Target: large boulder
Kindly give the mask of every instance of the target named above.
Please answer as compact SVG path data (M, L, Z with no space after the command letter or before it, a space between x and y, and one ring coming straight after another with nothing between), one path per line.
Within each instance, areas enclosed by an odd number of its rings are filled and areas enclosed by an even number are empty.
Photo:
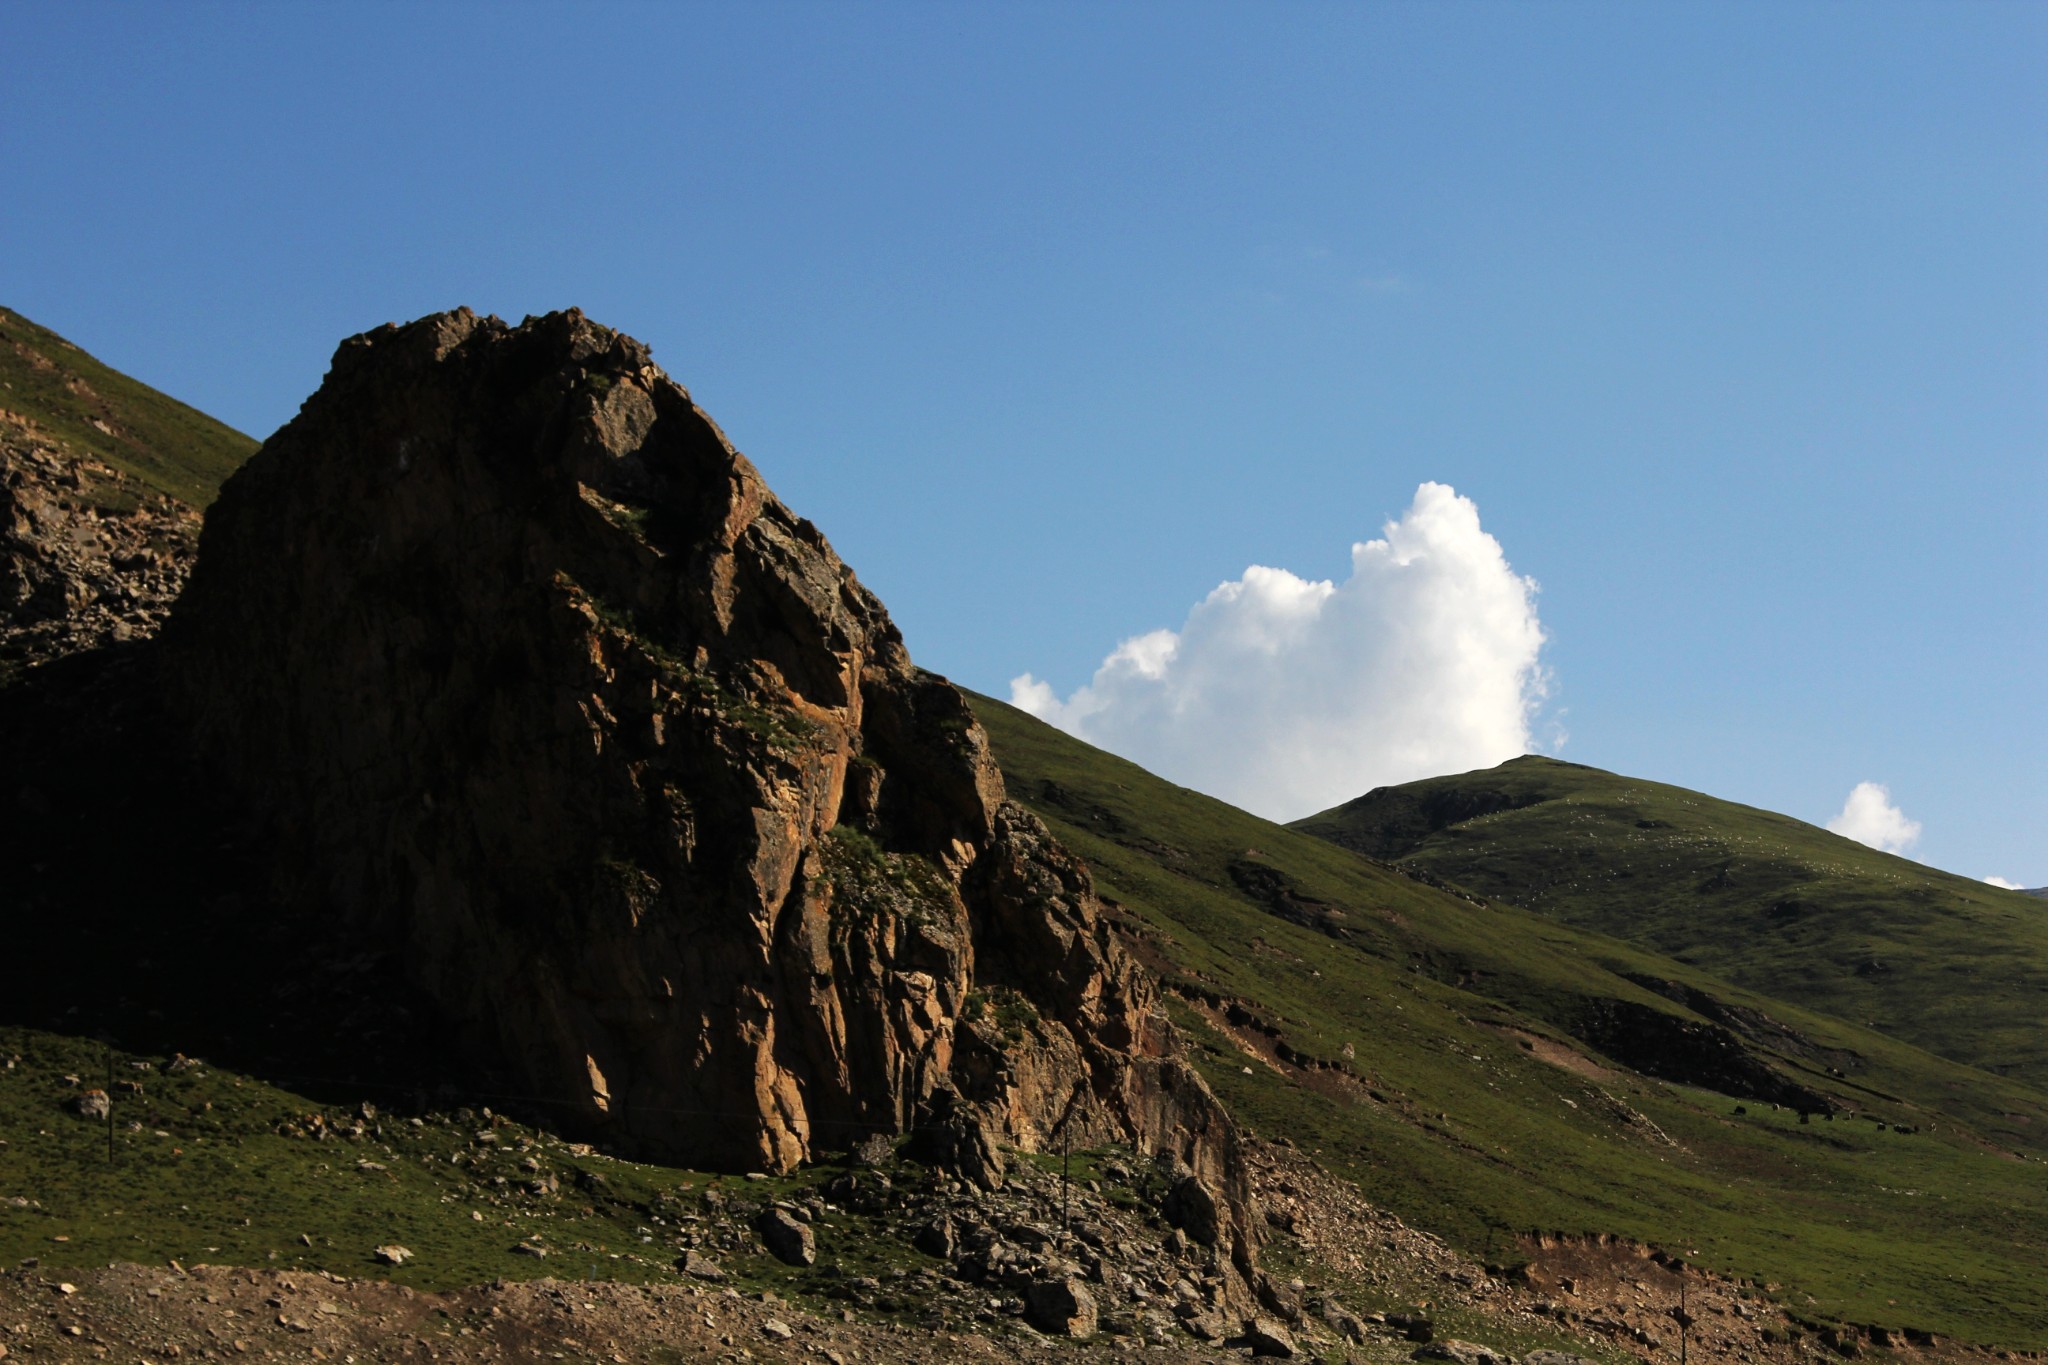
M1293 1359L1298 1353L1298 1348L1287 1328L1280 1321L1265 1317L1256 1317L1245 1321L1244 1339L1255 1357L1282 1359Z
M1049 1334L1081 1338L1094 1335L1098 1327L1098 1308L1092 1295L1078 1277L1062 1276L1057 1278L1035 1281L1026 1286L1024 1295L1028 1319L1033 1327Z
M1147 980L1111 940L1085 869L1006 793L986 738L959 690L914 666L887 614L810 523L790 511L643 346L569 311L510 325L460 310L344 341L320 390L228 483L206 519L196 571L163 637L165 690L203 765L267 821L279 894L395 954L473 1052L552 1105L560 1122L640 1153L737 1170L775 1170L934 1119L975 1179L1001 1179L999 1145L1039 1146L1058 1122L1074 1145L1123 1140L1171 1153L1219 1199L1232 1261L1250 1265L1243 1167L1230 1121L1175 1050Z
M810 1266L816 1262L815 1236L811 1228L783 1209L770 1206L756 1218L754 1226L770 1253L786 1264L797 1266Z

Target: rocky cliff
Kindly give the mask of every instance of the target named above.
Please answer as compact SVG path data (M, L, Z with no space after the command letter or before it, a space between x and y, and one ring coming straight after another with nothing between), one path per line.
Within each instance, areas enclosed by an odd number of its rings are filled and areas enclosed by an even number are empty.
M953 686L914 667L882 606L639 345L570 311L511 325L461 310L349 339L304 409L229 481L206 520L197 570L163 637L165 686L206 767L266 815L282 894L398 949L406 971L458 1024L472 1053L506 1068L563 1123L644 1153L735 1169L780 1169L876 1135L913 1134L925 1150L985 1184L1000 1180L1004 1150L1121 1140L1176 1154L1189 1172L1174 1209L1192 1234L1248 1265L1243 1178L1230 1123L1192 1071L1173 1057L1151 987L1107 932L1085 871L1006 792L983 733Z
M155 632L186 578L198 532L199 514L173 499L139 490L119 471L52 441L33 420L0 408L0 674L102 645L147 637Z

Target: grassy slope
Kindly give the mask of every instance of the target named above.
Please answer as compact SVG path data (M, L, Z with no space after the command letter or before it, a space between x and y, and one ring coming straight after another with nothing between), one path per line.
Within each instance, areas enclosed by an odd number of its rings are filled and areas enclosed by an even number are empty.
M127 1262L273 1266L372 1276L431 1290L543 1276L673 1282L682 1234L705 1213L707 1196L746 1206L793 1196L841 1173L829 1165L765 1179L702 1173L616 1160L480 1108L430 1111L420 1117L328 1104L207 1063L172 1073L166 1061L44 1031L0 1025L0 1264L36 1259L46 1271ZM831 1263L795 1271L755 1248L712 1252L739 1287L819 1300L831 1294L833 1266L850 1276L932 1264L885 1215L838 1210L816 1224ZM104 1087L110 1063L118 1081L139 1082L141 1093L113 1092L114 1142L110 1161L106 1123L82 1119L70 1106L83 1087ZM378 1262L377 1246L403 1245L414 1257L397 1268ZM552 1176L559 1189L536 1194L529 1184ZM522 1244L546 1249L545 1259L514 1250Z
M2048 997L2048 915L2036 900L1886 854L1790 818L1673 787L1543 758L1525 757L1488 770L1382 789L1296 824L1298 828L1520 905L1558 921L1620 937L1766 994L1865 1025L1974 1066L2048 1087L2048 1033L2040 1026ZM1494 804L1514 807L1453 818Z
M562 1181L563 1195L548 1199L503 1198L478 1187L498 1174L521 1186L530 1179L518 1141L529 1131L506 1126L500 1151L474 1141L492 1122L478 1114L436 1115L418 1125L406 1116L377 1115L361 1139L345 1135L360 1110L327 1106L210 1065L172 1074L159 1059L139 1058L89 1041L8 1027L0 1040L0 1260L35 1255L51 1266L130 1260L315 1267L356 1275L372 1272L376 1245L398 1242L416 1253L416 1261L387 1275L421 1286L450 1287L538 1269L511 1248L538 1233L555 1254L603 1260L610 1275L642 1278L669 1258L641 1255L636 1207L661 1193L625 1164L572 1154L563 1143L542 1137L532 1153ZM114 1093L114 1145L110 1161L106 1124L86 1121L68 1109L79 1090L60 1079L70 1074L89 1087L105 1086L110 1058L117 1080L140 1083L141 1094ZM611 1186L602 1200L578 1193L576 1174L601 1169ZM333 1138L285 1135L318 1111ZM473 1171L450 1163L455 1155L480 1163ZM676 1172L660 1182L671 1187L686 1177Z
M1099 884L1158 956L1164 976L1188 991L1235 999L1299 1055L1336 1061L1352 1046L1355 1080L1258 1059L1214 1011L1177 1007L1201 1045L1199 1064L1236 1113L1262 1133L1289 1135L1386 1207L1471 1249L1513 1259L1516 1234L1536 1230L1620 1233L1691 1255L1715 1269L1775 1284L1796 1310L2010 1345L2048 1346L2048 1185L2040 1161L2048 1098L2023 1085L1951 1064L1885 1037L1728 988L1694 968L1500 904L1479 905L1410 880L1343 849L1174 786L985 697L975 701L1013 791L1093 866ZM1726 1096L1621 1073L1588 1075L1538 1060L1506 1027L1562 1042L1589 999L1612 996L1684 1011L1616 974L1619 970L1681 981L1770 1014L1819 1042L1863 1058L1847 1081L1781 1058L1778 1062L1862 1117L1800 1123L1797 1114L1751 1103L1740 1117ZM1351 937L1340 940L1268 913L1229 872L1249 859L1281 872L1297 893L1336 908Z
M257 448L257 441L104 365L69 342L8 309L0 308L0 409L32 420L43 437L99 460L132 477L151 492L167 494L196 508L208 506L225 478Z

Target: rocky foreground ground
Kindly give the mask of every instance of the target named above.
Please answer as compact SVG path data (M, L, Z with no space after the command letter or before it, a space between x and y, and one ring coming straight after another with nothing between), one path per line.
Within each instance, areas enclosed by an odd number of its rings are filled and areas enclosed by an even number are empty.
M0 1358L32 1360L544 1361L649 1362L694 1360L863 1362L1058 1359L1449 1361L1459 1365L1575 1365L1592 1360L1760 1362L1838 1361L1865 1355L1904 1360L1985 1358L1936 1340L1802 1330L1795 1311L1758 1286L1721 1281L1624 1242L1548 1241L1522 1271L1497 1276L1369 1206L1295 1150L1262 1145L1253 1158L1275 1274L1262 1314L1225 1322L1206 1306L1196 1280L1174 1264L1173 1234L1145 1239L1145 1223L1082 1197L1080 1224L1107 1248L1070 1266L1085 1321L1054 1322L1029 1286L1059 1281L1060 1235L1033 1252L1031 1229L1056 1224L1064 1191L1055 1177L1021 1170L999 1196L980 1195L935 1213L926 1205L920 1231L950 1222L958 1244L886 1282L860 1276L827 1296L798 1300L727 1284L715 1251L761 1236L762 1216L704 1224L672 1281L647 1285L550 1277L437 1292L330 1273L171 1263L60 1271L28 1264L0 1274ZM1030 1265L1028 1280L1005 1272L1006 1262Z

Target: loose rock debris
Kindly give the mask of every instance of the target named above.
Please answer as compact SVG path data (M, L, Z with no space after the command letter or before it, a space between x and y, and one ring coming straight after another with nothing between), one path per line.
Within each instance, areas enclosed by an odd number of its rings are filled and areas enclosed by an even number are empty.
M546 1278L435 1292L328 1273L198 1265L187 1268L125 1265L52 1274L32 1265L0 1273L0 1357L8 1360L582 1362L667 1360L827 1362L1072 1360L1446 1362L1456 1365L1562 1365L1677 1360L1677 1322L1662 1299L1676 1285L1674 1263L1630 1242L1546 1238L1523 1273L1496 1276L1373 1207L1303 1154L1282 1145L1255 1144L1250 1159L1270 1231L1268 1260L1297 1274L1268 1273L1260 1312L1234 1321L1206 1302L1175 1250L1179 1235L1083 1194L1069 1206L1096 1241L1064 1242L1047 1215L1062 1194L1055 1179L1022 1173L999 1192L966 1192L936 1211L928 1198L915 1216L954 1225L953 1255L888 1286L875 1277L847 1277L835 1298L803 1301L734 1287L712 1256L690 1250L667 1283L640 1285ZM1889 1333L1883 1343L1853 1329L1804 1332L1756 1288L1687 1270L1688 1360L1708 1365L1818 1365L1878 1347L1900 1362L1985 1359L1984 1353ZM1090 1247L1095 1259L1056 1275L1063 1247ZM753 1218L735 1209L735 1233L751 1231ZM876 1172L869 1197L885 1197Z

